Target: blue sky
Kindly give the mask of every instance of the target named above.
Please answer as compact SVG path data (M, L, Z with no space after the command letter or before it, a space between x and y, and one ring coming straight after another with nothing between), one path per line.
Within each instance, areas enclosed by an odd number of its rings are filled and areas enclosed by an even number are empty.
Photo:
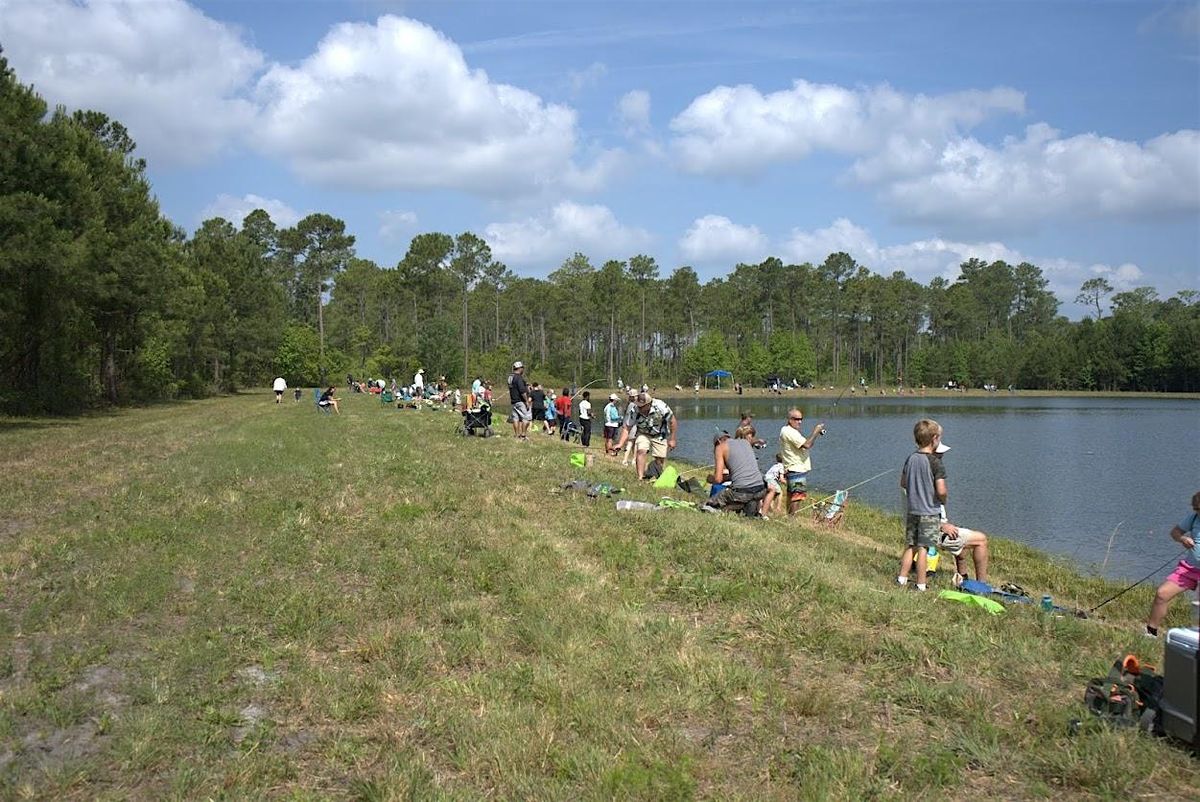
M519 274L543 276L578 249L597 263L642 252L655 256L663 273L688 263L707 279L744 260L821 261L831 250L846 250L877 273L902 270L924 283L972 256L1038 263L1074 318L1073 294L1087 277L1104 276L1119 289L1152 284L1164 296L1200 285L1200 2L844 2L389 2L370 0L0 0L0 43L15 70L53 103L100 109L127 124L140 147L165 214L190 230L214 214L235 220L260 205L283 225L318 210L344 218L362 256L394 266L416 232L475 230Z

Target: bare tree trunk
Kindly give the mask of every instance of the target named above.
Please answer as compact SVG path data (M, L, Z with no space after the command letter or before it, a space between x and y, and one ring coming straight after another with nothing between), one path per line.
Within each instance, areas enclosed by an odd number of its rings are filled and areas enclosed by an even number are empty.
M469 384L469 342L468 337L469 333L468 326L468 297L466 285L464 283L463 300L463 339L464 361L464 384Z
M608 340L608 381L610 386L615 385L615 377L614 373L615 367L614 361L615 357L615 311L610 308L610 328Z
M323 387L326 381L325 368L324 334L323 315L323 308L320 283L318 283L317 301L319 340L319 356L320 362L319 366L320 382Z

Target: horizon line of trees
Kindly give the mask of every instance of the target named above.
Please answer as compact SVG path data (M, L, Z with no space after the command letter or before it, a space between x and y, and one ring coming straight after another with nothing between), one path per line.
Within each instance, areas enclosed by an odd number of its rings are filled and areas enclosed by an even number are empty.
M924 286L899 271L881 275L838 252L819 264L786 264L777 258L734 266L728 274L703 283L689 265L663 275L654 258L642 254L597 265L576 252L544 279L514 275L476 234L419 233L395 265L387 268L357 256L345 223L327 214L311 214L292 227L279 228L264 210L253 211L238 226L221 218L208 219L191 236L162 216L125 127L99 112L54 110L15 76L0 53L0 411L12 414L70 414L98 406L207 395L267 384L278 374L294 385L332 382L344 374L408 380L418 367L454 382L478 374L500 379L519 358L545 383L688 383L713 369L729 370L746 385L777 376L798 381L942 384L1015 386L1043 389L1200 391L1200 293L1189 289L1163 301L1151 286L1118 293L1101 277L1084 282L1077 300L1095 309L1095 316L1073 323L1058 314L1059 303L1037 265L967 260L955 282L937 277Z

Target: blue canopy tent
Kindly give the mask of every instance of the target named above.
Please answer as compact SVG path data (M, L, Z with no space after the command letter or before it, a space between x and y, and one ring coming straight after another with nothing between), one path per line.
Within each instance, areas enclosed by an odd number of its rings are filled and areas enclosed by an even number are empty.
M727 371L718 369L709 372L705 374L705 387L707 387L707 378L712 377L717 379L717 388L720 389L720 378L731 378L732 374Z

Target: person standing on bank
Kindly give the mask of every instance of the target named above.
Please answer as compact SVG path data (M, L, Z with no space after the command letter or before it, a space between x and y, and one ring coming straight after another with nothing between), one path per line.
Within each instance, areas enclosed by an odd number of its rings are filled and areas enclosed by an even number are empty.
M1175 570L1157 590L1145 628L1145 634L1149 637L1157 637L1171 600L1184 591L1196 590L1200 581L1200 492L1196 492L1191 499L1191 513L1187 514L1170 532L1170 537L1187 551L1180 560Z
M531 386L532 419L530 430L535 431L532 425L535 423L540 424L543 429L545 428L546 404L546 394L539 382L534 382Z
M635 465L639 481L645 478L648 454L656 462L660 473L670 450L676 448L678 423L669 406L660 399L655 399L647 392L640 392L630 406L616 451L620 451L629 438L631 432L636 431L635 444Z
M554 405L559 424L560 434L560 439L565 441L569 440L570 432L569 424L571 420L572 398L569 391L569 387L564 387L561 394L555 400Z
M530 402L530 393L524 377L524 364L520 361L515 361L513 365L513 371L509 378L510 401L512 408L510 419L516 438L521 441L526 441L531 419Z
M804 418L803 412L797 408L789 410L787 423L780 430L781 452L785 471L787 500L786 508L789 515L795 514L796 505L806 499L807 477L811 470L810 451L816 438L822 435L825 430L824 424L818 424L814 427L811 435L805 438L800 429Z
M582 398L579 404L579 422L581 430L580 439L581 446L585 447L590 447L590 441L592 422L591 412L592 408L590 400L590 391L585 390L582 394Z
M622 416L619 406L619 396L614 393L609 395L608 403L603 410L603 432L606 454L616 454L613 447L618 435L618 430Z

